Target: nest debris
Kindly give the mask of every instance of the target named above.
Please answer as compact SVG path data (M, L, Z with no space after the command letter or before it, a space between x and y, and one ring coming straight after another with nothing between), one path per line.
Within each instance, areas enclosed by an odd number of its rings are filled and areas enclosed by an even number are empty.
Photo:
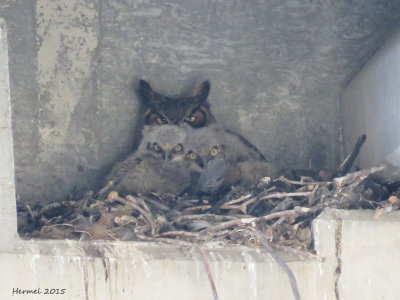
M370 175L382 170L385 166L381 166L348 174L329 181L316 181L310 177L303 177L299 180L290 180L282 176L274 181L264 177L249 190L234 188L226 194L215 200L216 195L205 197L162 195L152 194L121 197L117 192L104 190L100 193L88 192L80 199L56 202L43 206L18 203L19 234L24 238L67 239L90 240L97 239L131 241L155 241L181 245L202 244L218 241L229 244L237 244L255 247L262 246L247 230L259 232L277 249L307 256L313 253L313 248L310 225L312 221L326 207L342 209L377 209L376 217L399 208L399 189L377 183L370 179Z

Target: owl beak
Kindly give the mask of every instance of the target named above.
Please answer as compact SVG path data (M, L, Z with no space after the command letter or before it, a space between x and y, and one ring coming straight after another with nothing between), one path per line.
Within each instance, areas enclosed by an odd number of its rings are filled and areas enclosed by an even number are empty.
M174 155L171 153L170 153L167 158L167 160L172 162L181 161L182 159L182 155Z
M163 169L161 170L165 170L169 162L170 161L165 160L162 164L161 168Z
M203 169L202 168L202 167L196 164L195 164L191 166L190 169L195 172L200 173L201 173Z

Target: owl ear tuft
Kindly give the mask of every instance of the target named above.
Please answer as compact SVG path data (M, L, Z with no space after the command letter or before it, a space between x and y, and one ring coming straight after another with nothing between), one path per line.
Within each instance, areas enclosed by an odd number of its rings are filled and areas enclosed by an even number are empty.
M148 82L142 79L140 79L139 83L139 87L138 91L143 101L147 103L152 101L152 100L154 97L155 93Z
M206 101L210 91L211 87L211 85L209 81L204 81L194 89L193 94L193 95L196 99L199 104L203 104Z
M142 79L139 82L139 87L138 92L144 103L150 106L157 104L162 103L166 101L166 98L153 90L149 83Z

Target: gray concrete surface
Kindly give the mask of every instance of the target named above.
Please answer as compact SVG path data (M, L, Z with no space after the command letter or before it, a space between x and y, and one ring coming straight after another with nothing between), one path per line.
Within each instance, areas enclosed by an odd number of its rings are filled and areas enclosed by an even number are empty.
M360 154L357 162L359 166L364 168L371 167L385 160L390 153L395 149L400 146L400 86L398 80L400 76L400 32L397 32L373 57L349 84L343 92L343 114L345 139L348 151L350 150L358 136L362 134L366 134L367 138L366 142Z
M278 167L298 167L333 168L337 166L340 152L340 122L339 95L345 84L393 31L399 22L400 1L305 1L301 0L269 1L209 1L181 0L169 1L157 0L147 1L62 0L10 1L2 0L0 4L0 17L5 18L9 28L11 94L15 143L16 177L17 192L23 201L35 200L45 202L65 198L73 191L93 185L101 174L114 162L132 150L137 142L139 102L132 88L136 79L145 78L163 93L175 93L189 89L201 80L210 79L213 85L210 100L215 115L220 122L243 135L256 145Z
M46 289L61 293L64 288L66 293L53 296L62 299L213 299L212 292L202 260L196 249L146 243L124 242L89 242L46 240L19 241L14 250L0 251L0 264L5 275L0 282L0 299L47 299L52 296L44 294ZM326 209L313 223L313 234L316 253L325 260L321 262L280 254L294 274L297 281L302 299L313 300L352 300L356 299L375 300L397 300L400 292L398 281L400 234L398 230L400 217L399 211L384 215L375 221L373 211L345 211ZM270 256L259 249L252 249L244 247L228 247L222 248L217 245L208 245L204 247L220 299L270 299L285 300L294 299L287 275ZM37 290L42 293L35 296L17 293L17 289L22 290Z
M398 229L400 217L400 211L385 215L375 221L374 216L375 212L370 210L358 211L343 211L327 209L313 222L314 237L317 253L327 258L325 270L334 274L335 278L330 284L334 286L336 299L397 299L400 292L400 287L395 279L399 273L398 263L400 256L399 248L400 236Z
M12 133L11 120L10 86L9 81L7 32L4 20L0 19L0 171L0 225L1 229L0 234L0 251L13 249L18 239L17 229L16 208L14 168L13 141Z
M198 299L214 299L200 254L194 249L181 250L171 246L164 246L142 243L100 242L90 243L71 241L26 241L14 252L0 253L0 263L9 275L0 282L0 299L26 299L26 295L12 294L13 288L28 289L41 289L42 293L36 299L45 299L44 289L65 289L65 295L52 296L61 299ZM287 300L294 299L286 273L266 254L261 254L254 250L237 247L229 249L214 249L206 251L212 273L220 299L283 299ZM299 289L305 299L322 299L331 292L315 288L314 284L319 281L319 269L322 263L289 259L288 263L299 282Z

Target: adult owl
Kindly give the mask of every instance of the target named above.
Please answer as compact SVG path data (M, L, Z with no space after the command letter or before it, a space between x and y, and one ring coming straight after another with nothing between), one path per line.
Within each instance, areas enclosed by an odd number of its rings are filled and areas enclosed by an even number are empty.
M205 81L195 88L191 95L176 97L162 95L152 89L149 83L144 80L139 80L139 93L146 108L144 117L146 125L162 125L166 124L175 125L187 124L194 128L198 128L206 126L215 122L215 119L211 113L207 100L211 85L208 81Z

